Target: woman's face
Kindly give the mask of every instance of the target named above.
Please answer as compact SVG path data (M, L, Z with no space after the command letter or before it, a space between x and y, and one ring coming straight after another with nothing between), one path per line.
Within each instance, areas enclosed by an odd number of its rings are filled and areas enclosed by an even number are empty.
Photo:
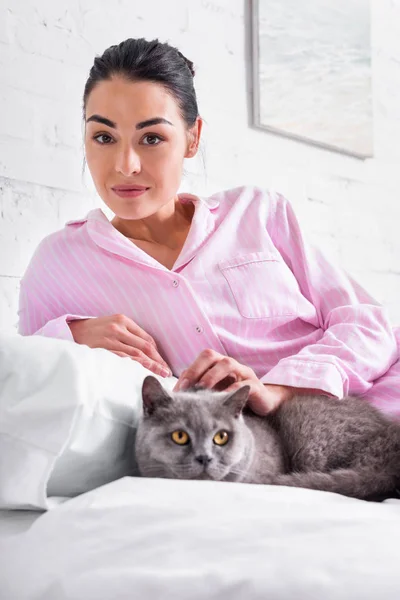
M177 102L162 85L151 82L129 82L119 76L107 81L102 81L94 88L87 99L86 110L85 148L87 163L98 194L113 213L122 219L141 219L158 211L175 197L181 181L184 159L196 155L202 123L199 118L189 131L181 116ZM145 187L145 192L135 195L128 191L124 194L118 186Z

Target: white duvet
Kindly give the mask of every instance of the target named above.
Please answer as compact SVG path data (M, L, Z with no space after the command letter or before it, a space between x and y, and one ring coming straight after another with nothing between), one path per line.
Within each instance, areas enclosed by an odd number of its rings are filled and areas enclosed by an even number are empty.
M126 477L80 496L44 514L35 521L28 532L0 543L0 597L5 600L226 600L291 600L296 598L308 600L352 599L369 600L398 599L400 595L400 506L397 501L376 504L344 498L333 494L297 489L201 481L182 481L130 478Z

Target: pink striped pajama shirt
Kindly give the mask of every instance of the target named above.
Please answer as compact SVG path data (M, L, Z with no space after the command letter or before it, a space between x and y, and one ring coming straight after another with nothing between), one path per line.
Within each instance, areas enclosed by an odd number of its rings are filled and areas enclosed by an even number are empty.
M189 234L171 271L147 254L114 228L101 209L92 210L85 218L67 223L65 228L45 238L38 247L21 282L19 317L19 332L23 335L33 334L74 340L66 321L89 316L98 317L120 313L130 317L154 338L160 352L176 376L192 363L203 349L211 348L252 368L262 382L321 389L337 397L353 394L364 395L385 412L400 415L400 370L396 338L384 309L340 269L334 266L306 243L289 202L281 195L251 187L242 187L218 193L208 198L179 194L180 202L194 202L195 211Z

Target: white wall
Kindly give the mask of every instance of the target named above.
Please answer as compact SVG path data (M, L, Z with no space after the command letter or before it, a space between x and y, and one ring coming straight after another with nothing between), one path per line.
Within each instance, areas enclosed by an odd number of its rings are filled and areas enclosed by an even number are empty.
M82 178L82 156L81 96L93 58L107 47L128 37L158 38L178 46L197 66L196 85L201 114L206 120L204 142L205 170L201 160L190 161L187 165L188 176L181 189L203 193L247 183L276 188L290 197L301 222L309 237L337 260L379 300L387 305L395 323L400 323L400 238L398 231L400 212L400 0L372 0L375 158L363 161L320 149L250 128L251 97L247 83L251 72L248 2L241 0L60 0L0 0L0 328L12 328L15 324L19 280L37 243L48 233L62 227L66 220L81 216L101 202L93 192L88 176Z

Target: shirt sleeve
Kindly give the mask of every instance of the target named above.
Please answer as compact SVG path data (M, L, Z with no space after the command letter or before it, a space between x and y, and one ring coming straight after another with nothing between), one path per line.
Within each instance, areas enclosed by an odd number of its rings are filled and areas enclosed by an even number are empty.
M361 395L370 389L374 380L386 372L398 357L396 340L386 310L342 270L327 260L320 251L306 243L292 208L286 199L277 194L271 197L271 209L267 230L280 254L297 279L301 292L315 307L318 317L319 325L325 333L317 343L304 347L298 354L283 359L260 380L265 383L320 389L336 397L341 398L350 394Z
M51 320L38 330L29 332L29 328L25 329L20 320L18 331L21 335L41 335L41 336L74 341L71 330L68 325L69 321L86 319L94 317L85 316L71 315L63 315L57 318Z
M93 318L92 316L85 316L79 315L65 314L51 319L51 312L47 310L47 316L48 320L38 330L37 323L43 321L43 310L32 294L21 287L19 302L19 312L18 333L24 336L33 335L41 335L41 336L74 341L72 333L68 325L69 321Z
M45 271L48 265L45 263L42 249L43 243L38 248L20 284L18 316L18 333L23 336L36 335L74 341L71 330L68 325L69 321L93 318L93 316L72 314L66 312L55 291L50 289L46 282Z

